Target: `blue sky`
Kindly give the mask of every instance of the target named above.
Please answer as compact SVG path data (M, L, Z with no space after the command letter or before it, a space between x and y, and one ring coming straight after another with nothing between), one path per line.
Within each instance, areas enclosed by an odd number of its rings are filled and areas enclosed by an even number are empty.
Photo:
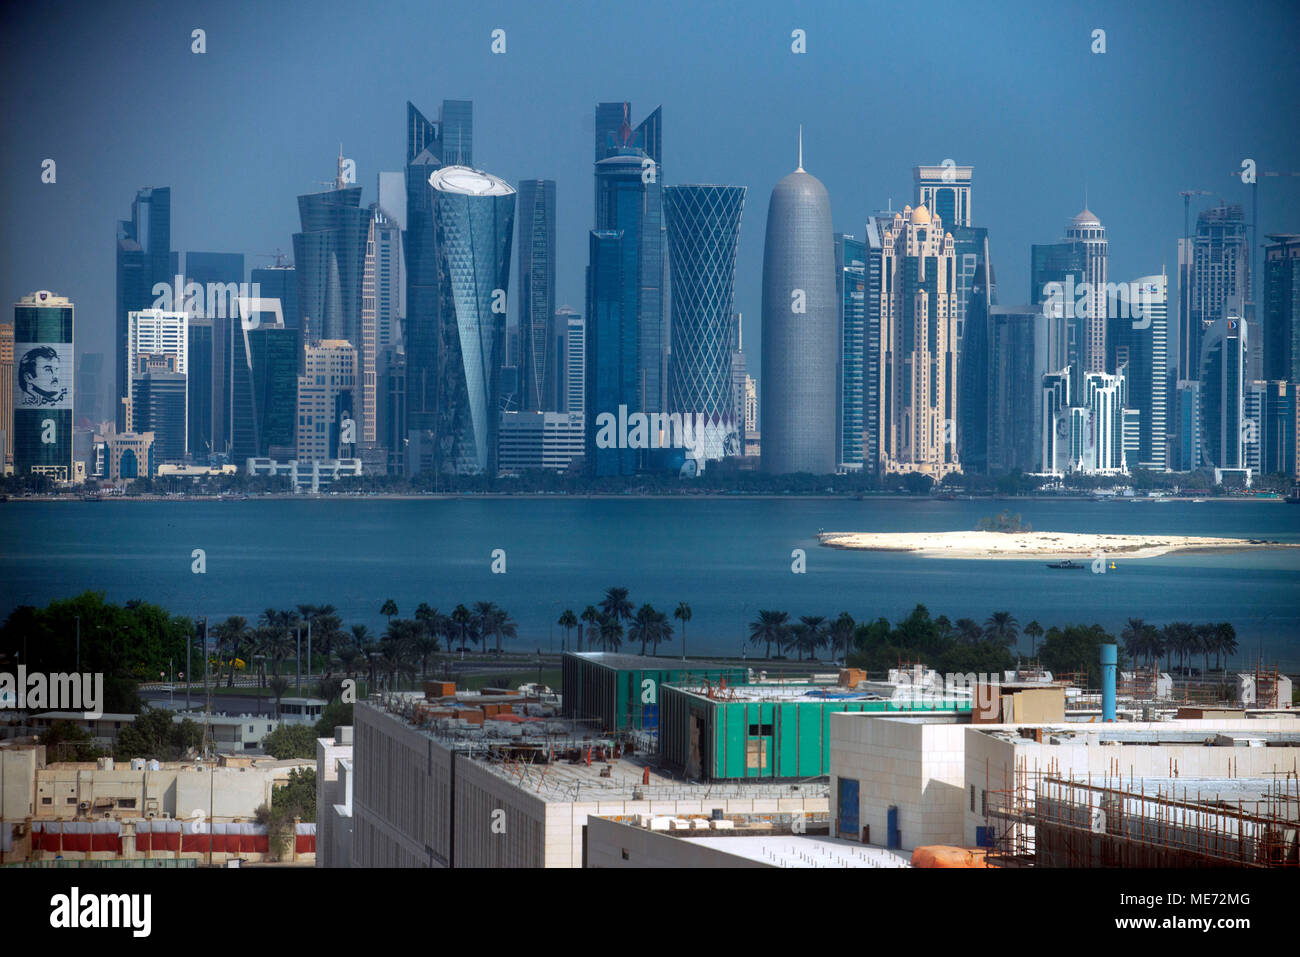
M769 191L795 164L796 125L804 125L805 167L828 186L836 229L859 234L871 210L911 202L911 167L950 159L975 166L974 219L988 229L1003 304L1027 301L1029 244L1056 240L1085 199L1107 228L1115 281L1172 268L1183 219L1179 189L1201 188L1249 206L1249 189L1229 175L1247 156L1269 170L1300 170L1299 4L1291 3L933 3L923 4L749 2L455 3L189 3L182 2L10 5L0 16L0 201L5 212L0 252L0 295L7 304L40 287L71 296L78 305L78 349L110 350L113 324L114 230L141 185L172 187L174 249L244 252L249 266L266 264L298 228L296 197L333 178L339 143L356 164L366 203L375 199L376 172L402 168L406 99L432 117L444 97L474 100L475 164L506 179L555 178L558 185L559 299L582 311L587 230L592 226L592 112L598 100L631 100L635 120L663 104L665 183L728 183L750 187L742 223L736 287L752 369L757 371L763 235ZM1299 177L1262 179L1260 232L1300 231ZM192 29L207 31L207 53L190 53ZM57 183L41 184L41 162L57 161ZM807 54L791 53L793 29L806 30ZM491 54L491 32L506 30L506 54ZM1107 52L1091 53L1093 29L1105 29Z

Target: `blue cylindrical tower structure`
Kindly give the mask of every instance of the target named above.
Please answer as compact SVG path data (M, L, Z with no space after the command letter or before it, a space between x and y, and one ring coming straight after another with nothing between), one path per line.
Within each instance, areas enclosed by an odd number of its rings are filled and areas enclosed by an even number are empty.
M1100 658L1102 674L1102 709L1104 722L1114 722L1116 718L1116 688L1117 646L1113 644L1101 644L1100 649Z

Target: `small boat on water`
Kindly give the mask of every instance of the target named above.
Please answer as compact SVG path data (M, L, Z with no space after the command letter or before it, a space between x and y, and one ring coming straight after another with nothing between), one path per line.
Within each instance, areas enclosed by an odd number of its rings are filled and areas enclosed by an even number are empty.
M1062 561L1053 563L1048 563L1046 567L1053 569L1063 569L1076 570L1085 569L1086 565L1073 562L1072 560L1067 559Z

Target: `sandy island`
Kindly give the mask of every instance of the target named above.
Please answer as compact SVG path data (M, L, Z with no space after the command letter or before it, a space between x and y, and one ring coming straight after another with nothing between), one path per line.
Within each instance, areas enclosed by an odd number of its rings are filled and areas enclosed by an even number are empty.
M923 533L855 533L843 532L821 533L821 544L828 547L856 550L912 552L927 557L958 559L1089 559L1100 553L1107 557L1150 558L1176 552L1300 547L1245 539L1190 536L1031 532L950 531Z

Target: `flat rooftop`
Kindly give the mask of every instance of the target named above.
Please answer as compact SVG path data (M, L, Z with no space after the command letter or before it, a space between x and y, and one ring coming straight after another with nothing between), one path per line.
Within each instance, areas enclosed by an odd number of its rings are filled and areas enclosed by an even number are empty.
M867 845L845 839L817 836L784 834L728 836L725 832L709 832L708 836L681 837L680 840L776 867L799 868L910 868L910 853Z
M1180 722L1170 722L1166 725L1147 725L1143 727L1127 728L1122 724L1099 725L1047 726L1027 725L1023 729L992 726L986 729L975 726L981 733L1013 743L1032 742L1047 744L1072 744L1093 745L1106 744L1156 746L1250 746L1251 741L1262 742L1265 747L1300 747L1300 730L1242 729L1187 728ZM1042 742L1036 742L1036 735L1041 728Z
M637 671L652 670L701 670L746 669L752 667L749 662L732 662L705 660L691 658L684 660L679 657L651 656L601 652L567 652L566 654L617 670Z
M413 712L414 704L425 700L417 693L396 693L357 703L388 715L528 792L546 801L571 802L654 800L752 799L829 796L829 786L824 778L780 783L764 780L726 784L691 781L660 765L656 736L646 732L603 734L592 731L593 722L555 716L527 723L484 722L483 727L439 719L418 725L402 711L404 705Z
M733 702L825 703L832 702L873 702L893 705L899 709L909 709L923 704L926 710L969 710L972 698L967 694L900 686L889 695L873 690L856 690L832 684L820 684L803 681L797 682L774 681L739 685L715 686L689 682L673 683L670 687L694 696L722 703Z

